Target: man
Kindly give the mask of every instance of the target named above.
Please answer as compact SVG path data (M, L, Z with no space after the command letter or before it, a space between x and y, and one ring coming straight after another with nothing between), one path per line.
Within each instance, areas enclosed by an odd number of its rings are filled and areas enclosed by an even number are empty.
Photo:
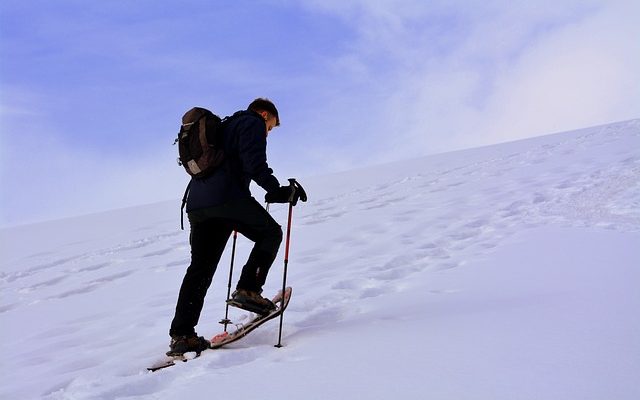
M223 123L222 138L225 160L209 177L192 180L186 205L190 227L191 263L187 270L182 283L170 331L171 341L169 355L180 355L186 352L205 350L210 344L202 337L198 337L195 331L203 305L205 296L229 237L234 230L253 241L254 246L244 267L232 298L234 305L263 315L276 307L271 301L261 296L262 287L282 241L282 228L251 195L249 187L252 180L266 190L265 200L270 203L295 203L298 199L294 185L282 187L267 164L266 149L266 140L270 131L281 123L275 104L266 99L258 98L251 103L247 110L237 112Z

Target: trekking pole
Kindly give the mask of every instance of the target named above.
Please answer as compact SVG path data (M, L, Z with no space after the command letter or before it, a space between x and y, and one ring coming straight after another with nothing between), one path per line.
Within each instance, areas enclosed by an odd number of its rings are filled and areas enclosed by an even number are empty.
M293 204L289 203L288 219L287 228L285 250L283 280L281 296L280 308L282 309L284 307L286 284L287 274L290 242L290 238L292 219ZM283 347L281 343L284 311L280 315L279 330L278 343L274 346L278 348Z
M307 194L300 184L295 179L291 178L289 180L290 184L293 188L293 192L292 197L289 202L288 218L287 227L285 247L284 267L282 288L280 305L280 309L283 310L285 302L285 296L287 275L289 256L290 241L292 222L292 216L293 208L296 204L298 199L304 202L307 202ZM281 343L284 311L280 315L279 330L278 343L274 346L278 348L283 347Z
M237 231L233 231L233 241L229 275L228 286L227 298L225 314L225 318L220 321L221 324L224 324L224 332L227 332L227 325L232 321L228 318L229 310L229 305L228 300L229 302L231 292L232 278L234 262L236 246L237 238Z

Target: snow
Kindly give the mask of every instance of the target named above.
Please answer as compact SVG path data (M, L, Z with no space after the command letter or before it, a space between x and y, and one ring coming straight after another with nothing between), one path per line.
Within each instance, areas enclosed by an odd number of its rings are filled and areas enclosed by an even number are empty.
M283 349L276 348L278 322L271 322L230 347L205 353L200 359L151 374L145 370L168 348L168 329L183 273L189 262L188 232L179 230L179 201L164 203L1 230L0 316L2 350L0 399L193 399L238 396L247 399L303 398L440 399L640 399L640 147L640 119L608 125L301 180L311 199L295 208L288 281L295 288L284 322ZM229 245L208 296L198 332L210 338L221 330L230 256ZM282 283L282 253L269 276L266 293L275 293ZM250 242L239 237L236 273L249 252ZM271 213L285 226L287 207L271 206ZM232 316L238 321L247 316L233 309Z

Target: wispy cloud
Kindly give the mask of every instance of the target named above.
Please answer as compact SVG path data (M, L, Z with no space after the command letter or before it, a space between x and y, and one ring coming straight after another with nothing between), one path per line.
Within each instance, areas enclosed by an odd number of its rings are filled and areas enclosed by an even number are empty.
M54 136L43 134L37 140L17 138L2 144L5 153L12 153L13 164L2 169L1 174L2 193L1 224L22 224L52 218L58 218L147 203L177 198L184 189L185 180L175 161L175 154L169 146L155 146L132 157L128 154L106 157L98 150L72 146L61 142ZM165 168L172 165L177 168Z
M314 2L318 10L334 13L352 21L359 33L349 52L342 55L334 67L353 77L352 82L361 82L357 96L348 96L331 110L340 122L354 115L368 122L353 128L352 134L371 133L380 145L372 153L378 159L403 157L491 143L636 117L640 114L639 41L632 39L640 37L639 6L633 2L486 2L465 2L464 6L443 2L382 1L378 2ZM358 104L367 104L366 111L358 115Z
M181 114L192 105L207 105L222 114L232 113L259 95L273 98L281 110L283 125L269 140L269 160L280 178L320 173L616 121L640 116L640 26L638 1L518 1L328 0L294 1L270 0L223 3L189 0L179 4L144 1L131 3L42 2L36 9L26 2L9 2L1 8L0 100L2 213L35 219L179 197L186 178L175 164L175 149L170 146Z

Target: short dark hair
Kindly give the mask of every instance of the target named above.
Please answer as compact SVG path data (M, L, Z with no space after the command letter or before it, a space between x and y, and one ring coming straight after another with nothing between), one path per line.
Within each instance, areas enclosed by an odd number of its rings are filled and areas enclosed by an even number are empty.
M273 102L268 99L264 98L257 98L250 103L247 110L251 110L257 112L261 111L265 111L273 115L276 119L276 126L280 126L280 121L278 111L276 107Z

